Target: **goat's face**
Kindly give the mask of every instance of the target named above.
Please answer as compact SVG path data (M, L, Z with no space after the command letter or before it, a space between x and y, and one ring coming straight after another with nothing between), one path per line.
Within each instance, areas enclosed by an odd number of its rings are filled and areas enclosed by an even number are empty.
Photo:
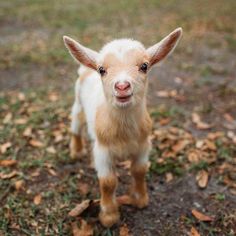
M101 55L98 64L98 71L100 74L102 81L105 95L107 100L111 105L116 107L121 108L131 107L141 103L146 91L147 83L147 74L149 67L149 59L148 55L142 45L136 42L135 48L124 47L131 41L127 41L125 45L125 40L124 40L114 42L107 46L101 51ZM118 45L122 46L124 44L123 49L118 47ZM113 51L109 51L111 47L113 47Z
M68 37L64 36L64 41L72 56L78 61L86 66L95 70L99 73L103 84L104 93L108 103L113 106L120 108L125 108L134 106L141 104L145 95L147 86L147 74L151 67L162 60L173 51L182 33L182 29L178 28L158 43L146 50L143 45L137 41L126 39L115 40L105 45L99 53L85 47Z

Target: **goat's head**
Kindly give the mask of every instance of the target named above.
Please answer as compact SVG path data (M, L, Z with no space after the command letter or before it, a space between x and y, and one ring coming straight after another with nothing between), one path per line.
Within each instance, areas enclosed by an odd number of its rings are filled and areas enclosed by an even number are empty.
M125 39L115 40L105 45L99 53L83 46L69 37L64 36L64 41L66 46L76 61L78 61L84 65L95 70L100 74L106 98L109 104L116 107L121 108L131 107L136 105L142 103L147 87L147 74L153 66L162 60L173 51L179 40L182 33L182 29L178 28L158 43L146 49L144 47L140 42L129 39Z

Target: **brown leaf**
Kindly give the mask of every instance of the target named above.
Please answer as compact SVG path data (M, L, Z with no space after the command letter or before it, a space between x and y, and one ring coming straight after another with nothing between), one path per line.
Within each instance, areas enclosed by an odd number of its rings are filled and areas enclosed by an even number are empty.
M166 124L170 123L171 119L169 118L164 118L160 120L159 123L161 126L168 125Z
M41 194L39 194L35 196L33 201L35 205L39 205L41 203L42 199L42 198Z
M207 138L208 136L208 139L212 140L216 140L217 138L225 136L224 135L224 133L219 131L217 132L208 133Z
M49 100L53 102L57 101L59 98L58 94L54 92L51 92L48 96Z
M234 122L234 118L228 113L225 113L224 116L225 120L231 123L232 122Z
M32 128L30 127L28 127L24 130L23 135L25 137L30 137L32 134Z
M32 138L29 142L30 145L34 147L42 147L45 145L43 143L37 140L33 139Z
M205 215L202 213L194 209L192 211L192 215L197 219L200 221L213 221L213 218L209 216Z
M15 160L0 160L0 166L1 166L5 167L14 165L18 162Z
M8 112L10 113L7 113L3 120L3 124L7 124L11 121L12 117L12 113Z
M15 189L18 191L23 188L24 184L24 181L23 180L19 180L15 182Z
M4 154L7 150L9 148L13 145L12 144L11 142L7 142L3 144L0 146L1 153Z
M208 172L204 171L206 170L202 170L200 171L199 171L196 177L196 181L197 181L199 187L201 188L205 188L207 186L208 180Z
M212 127L212 125L210 125L204 122L202 122L200 116L196 113L192 113L192 121L196 126L198 129L202 129L203 130L208 129Z
M129 235L129 230L126 224L125 224L121 226L119 230L119 236L129 236L130 234Z
M190 232L190 236L201 236L196 229L197 228L192 227Z
M93 234L93 230L92 226L88 224L85 220L82 219L81 222L81 226L79 229L76 222L73 222L72 224L72 228L73 236L92 236Z
M165 178L166 176L166 182L168 183L174 179L172 178L174 178L172 173L171 172L167 172L169 173L166 173Z
M56 153L56 149L52 146L51 146L47 148L46 151L51 154L55 154Z
M195 163L199 162L200 158L199 156L199 152L195 150L193 150L189 152L187 156L189 162L191 163Z
M16 119L14 122L15 124L20 125L26 124L28 120L26 119L28 118L18 118L20 119Z
M74 217L79 216L82 212L88 208L91 202L91 200L87 200L89 199L82 201L81 203L76 205L75 208L74 208L67 214L70 216Z
M187 140L182 140L178 141L173 147L172 145L172 150L176 153L177 153L183 150L189 143L189 141Z
M169 92L164 90L160 90L162 91L157 91L156 94L158 97L165 98L169 97Z
M56 171L51 168L48 168L49 175L50 174L53 176L57 176L57 173L55 172Z
M217 150L216 149L216 147L215 143L209 140L205 140L205 143L208 148L209 149L213 151Z
M13 171L7 174L0 173L0 178L3 179L9 179L14 177L19 174L18 173L16 170Z

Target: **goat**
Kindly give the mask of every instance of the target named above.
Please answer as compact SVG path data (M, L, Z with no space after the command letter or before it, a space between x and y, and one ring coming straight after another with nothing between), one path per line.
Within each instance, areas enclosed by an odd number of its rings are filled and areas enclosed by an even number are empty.
M174 50L182 34L182 29L179 27L158 43L146 49L140 42L130 39L120 39L112 41L107 44L98 52L90 49L84 46L67 36L63 37L65 45L74 59L78 62L82 64L79 69L79 77L75 86L75 100L72 109L72 114L70 151L72 158L84 154L84 148L83 141L81 137L81 130L84 113L87 122L88 132L90 137L94 143L93 150L94 162L98 177L101 197L99 219L103 226L110 227L118 221L120 217L117 200L115 196L115 192L117 187L117 178L114 164L116 160L122 160L127 159L131 160L131 174L133 179L130 197L132 205L141 208L147 206L149 201L145 179L145 175L148 170L148 157L151 146L150 135L152 127L152 121L147 111L146 100L146 96L148 84L147 74L153 66L161 61Z

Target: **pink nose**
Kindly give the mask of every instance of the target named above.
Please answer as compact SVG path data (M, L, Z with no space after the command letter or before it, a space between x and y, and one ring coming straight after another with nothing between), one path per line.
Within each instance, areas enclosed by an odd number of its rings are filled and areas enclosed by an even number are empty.
M115 83L115 89L119 91L124 91L128 90L131 86L129 82L125 81L126 82L119 82Z

